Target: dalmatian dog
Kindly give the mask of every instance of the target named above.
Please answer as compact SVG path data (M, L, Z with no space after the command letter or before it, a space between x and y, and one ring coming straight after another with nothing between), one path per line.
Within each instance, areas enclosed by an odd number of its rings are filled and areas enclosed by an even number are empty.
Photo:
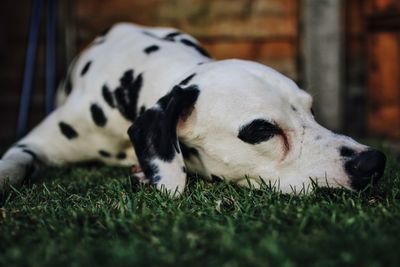
M212 59L193 37L172 28L154 28L125 23L116 25L96 38L89 47L74 60L65 79L61 84L57 97L57 108L35 128L6 152L0 162L0 184L3 189L10 185L16 186L48 165L59 165L64 166L87 161L99 161L108 165L131 166L139 182L153 185L166 192L181 194L184 190L188 171L206 177L216 176L241 185L258 187L264 183L271 184L285 194L315 185L359 190L377 182L384 172L386 158L383 153L361 144L346 136L335 134L319 125L314 119L312 111L312 97L288 78L271 68L254 62L234 59L217 61Z

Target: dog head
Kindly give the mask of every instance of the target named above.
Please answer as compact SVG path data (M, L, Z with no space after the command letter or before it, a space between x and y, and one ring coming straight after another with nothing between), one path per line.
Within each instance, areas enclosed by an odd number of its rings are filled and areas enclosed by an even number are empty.
M205 176L217 176L240 183L252 182L256 185L263 181L276 186L283 192L306 189L313 183L323 186L342 187L359 190L376 181L382 176L386 160L383 154L357 142L346 136L336 134L324 128L315 121L312 112L312 97L288 78L274 70L263 65L252 62L239 60L227 60L208 63L200 66L150 109L137 119L129 131L140 163L145 173L153 182L167 185L178 179L182 191L186 174L184 166Z

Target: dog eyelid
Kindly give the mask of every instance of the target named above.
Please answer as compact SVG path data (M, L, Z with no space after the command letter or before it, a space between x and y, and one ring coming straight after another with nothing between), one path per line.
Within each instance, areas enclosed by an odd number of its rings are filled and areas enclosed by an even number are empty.
M239 131L238 138L247 143L252 144L258 144L267 141L277 135L283 135L283 130L275 123L277 122L270 121L263 119L256 119L240 127Z

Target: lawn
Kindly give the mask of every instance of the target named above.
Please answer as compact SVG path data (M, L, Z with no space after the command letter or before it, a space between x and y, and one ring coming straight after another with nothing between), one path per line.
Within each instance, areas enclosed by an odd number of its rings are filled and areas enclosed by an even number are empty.
M259 191L242 188L223 182L207 182L195 177L191 177L188 189L183 197L176 199L169 199L150 188L133 188L126 169L95 166L90 167L52 168L37 181L17 190L4 194L1 198L0 221L0 266L215 266L400 266L400 167L390 157L384 180L376 189L360 193L352 193L342 190L329 191L321 189L310 195L282 195L266 187Z

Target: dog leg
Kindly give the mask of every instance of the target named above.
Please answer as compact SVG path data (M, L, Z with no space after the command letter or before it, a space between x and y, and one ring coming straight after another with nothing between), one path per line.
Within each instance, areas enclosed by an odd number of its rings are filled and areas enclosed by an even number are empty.
M136 185L138 184L149 185L151 181L145 175L143 171L139 165L132 165L130 171L130 176L132 179L134 184Z
M52 113L25 137L19 141L5 153L3 157L0 161L0 190L5 188L6 184L15 186L21 184L25 179L35 176L39 170L48 165L62 165L95 160L116 165L123 165L128 159L126 153L123 160L119 154L125 146L121 145L118 138L111 139L106 130L99 131L97 126L90 119L90 115L85 116L85 112L76 108L81 106L85 107L84 103L79 103L75 102L73 107L64 105ZM129 145L128 141L124 142Z

